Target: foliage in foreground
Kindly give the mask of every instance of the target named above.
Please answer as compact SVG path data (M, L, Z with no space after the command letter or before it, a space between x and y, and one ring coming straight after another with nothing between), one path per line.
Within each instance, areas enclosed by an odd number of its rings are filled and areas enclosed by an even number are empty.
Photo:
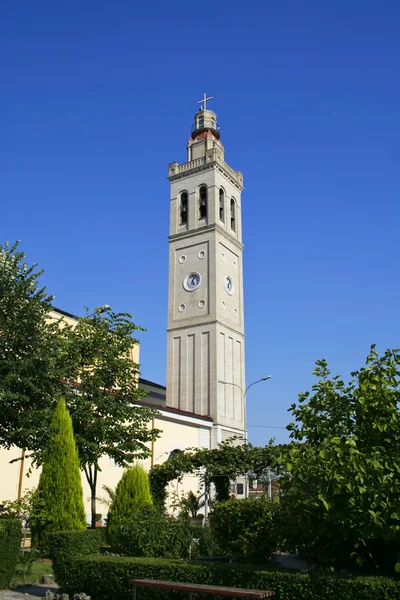
M218 447L210 450L201 448L192 448L168 458L163 464L154 465L149 472L151 492L155 503L164 508L167 497L167 484L176 479L181 480L186 473L201 472L201 477L205 488L209 493L212 482L216 492L216 501L229 500L230 483L249 471L255 477L261 479L267 472L268 468L275 465L277 453L271 442L264 447L254 447L250 444L237 444L237 439L233 438L219 444Z
M47 550L47 536L50 531L60 531L65 529L78 530L87 528L83 500L83 494L79 466L79 461L72 426L71 418L66 408L64 399L60 399L50 426L50 438L33 504L33 513L30 520L32 533L32 546Z
M0 417L0 446L8 448L13 444L20 448L31 449L37 444L36 439L42 439L49 422L50 411L61 390L60 376L58 370L60 354L60 333L56 323L48 321L46 317L52 308L51 304L53 297L48 295L44 287L40 287L39 280L42 271L36 271L36 265L27 266L24 253L18 250L19 241L11 246L7 242L0 246L0 396L1 400Z
M19 559L21 543L21 522L18 518L6 517L0 517L0 589L8 588L10 585Z
M51 560L40 558L40 552L33 549L32 550L19 553L21 554L15 572L15 576L12 585L19 585L32 584L37 581L41 581L44 575L53 577L53 572Z
M36 489L33 488L29 490L25 490L24 494L20 499L12 500L3 500L0 506L0 514L3 515L13 517L18 517L27 527L32 510L32 504Z
M95 529L87 529L79 531L65 531L49 533L49 553L52 560L56 583L64 580L71 561L82 556L98 554L102 545L105 543L105 529L101 528Z
M106 454L119 466L125 466L138 458L145 458L150 452L148 443L156 438L159 432L148 427L149 422L157 412L155 408L137 404L146 393L136 385L140 366L132 360L134 347L138 342L132 335L139 327L134 323L130 314L97 309L92 315L77 319L77 326L71 326L61 319L48 319L53 298L39 282L42 271L36 271L36 265L28 266L25 262L25 255L18 250L18 242L11 246L7 243L0 247L0 444L8 449L13 444L30 452L35 465L41 466L48 441L49 426L57 398L64 394L72 418L81 465L91 490L92 527L96 522L96 490L99 459Z
M152 504L148 475L144 468L137 463L133 466L126 469L117 485L112 503L109 509L107 520L107 534L110 545L117 547L116 532L120 525L127 520L131 520L132 514L139 508Z
M80 318L75 328L65 328L64 377L74 382L80 381L78 387L79 393L69 394L68 407L72 417L81 465L91 491L92 528L96 525L96 492L100 458L105 455L110 456L117 466L125 467L137 459L146 458L150 453L149 442L157 438L160 432L148 426L152 418L158 412L155 408L137 404L146 394L138 386L139 365L132 360L135 345L139 342L133 336L136 330L142 329L134 323L129 313L114 313L111 309L103 310L97 309L91 317Z
M114 549L123 555L132 556L155 557L184 558L189 558L191 554L192 538L192 528L189 524L188 520L184 518L175 519L169 519L161 512L157 506L143 506L132 512L130 516L117 526L114 538Z
M112 600L131 596L133 590L127 581L134 578L144 578L221 585L257 589L272 590L276 592L275 600L336 600L341 597L350 600L400 600L400 582L384 577L358 577L348 576L314 575L306 573L293 573L274 570L265 570L248 565L228 564L206 564L160 559L111 557L105 556L84 556L69 563L63 570L63 577L57 581L64 591L71 593L82 589L97 600ZM139 592L141 600L152 600L155 591L142 589ZM160 592L160 596L165 600L174 600L177 592Z
M186 494L182 494L180 497L177 493L176 495L176 499L173 505L176 508L181 512L179 514L187 518L195 518L199 516L200 511L205 505L205 494L195 493L191 490ZM205 515L200 515L203 517Z
M279 503L270 501L265 497L260 498L234 499L216 504L210 516L210 523L211 529L223 553L233 560L260 562L266 562L277 549L278 541L281 528L281 512Z
M399 402L400 380L400 350L388 350L380 357L373 345L364 367L352 373L353 380L347 385L337 376L331 378L326 361L317 361L314 373L319 379L310 392L300 394L298 405L292 404L291 411L296 421L289 426L291 437L299 443L291 444L282 458L284 473L281 483L281 497L287 520L287 539L292 548L312 553L328 562L332 561L337 566L346 566L352 558L360 566L367 567L375 572L392 572L400 568L400 416Z

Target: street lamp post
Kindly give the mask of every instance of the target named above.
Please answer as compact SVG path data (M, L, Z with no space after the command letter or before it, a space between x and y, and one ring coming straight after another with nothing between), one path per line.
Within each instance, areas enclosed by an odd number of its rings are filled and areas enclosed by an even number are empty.
M83 319L84 318L89 318L95 315L100 315L112 309L111 308L109 305L102 305L98 307L94 309L94 310L91 314L87 315L84 315Z
M244 427L243 431L244 443L247 444L247 420L246 399L247 393L250 388L255 385L263 381L269 380L272 377L269 375L250 383L245 389L243 393L243 387L233 382L222 380L218 380L218 383L225 385L229 385L240 388L242 394L243 414ZM246 499L248 496L247 473L245 475L245 486L244 495Z

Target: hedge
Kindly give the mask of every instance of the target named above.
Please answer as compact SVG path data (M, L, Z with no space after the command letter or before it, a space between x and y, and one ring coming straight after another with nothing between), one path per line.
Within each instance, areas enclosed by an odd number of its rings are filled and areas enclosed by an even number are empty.
M50 557L52 558L54 575L56 582L63 581L64 577L64 570L70 568L70 563L79 558L84 556L98 554L105 541L105 528L55 532L49 534Z
M282 513L280 504L264 498L232 499L226 502L220 502L215 505L210 515L210 528L221 549L222 553L234 561L254 563L264 563L276 550L281 529Z
M0 589L9 588L19 559L20 553L22 534L22 529L21 522L18 518L6 517L0 517Z
M284 572L276 570L269 571L249 565L191 563L177 560L99 556L83 556L68 563L68 567L59 572L63 576L56 581L67 593L84 592L97 600L115 600L115 598L132 597L132 588L128 583L128 579L143 578L220 585L258 589L268 589L276 592L275 600L336 600L341 597L350 600L400 600L400 582L390 578L329 575ZM176 600L175 592L157 590L157 600ZM139 589L138 594L139 600L154 600L154 590Z

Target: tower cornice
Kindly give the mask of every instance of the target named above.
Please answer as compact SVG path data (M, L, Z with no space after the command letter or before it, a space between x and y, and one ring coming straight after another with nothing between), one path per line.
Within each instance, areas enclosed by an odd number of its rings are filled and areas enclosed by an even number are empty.
M244 332L230 326L221 320L215 319L210 318L209 320L204 320L203 322L195 323L191 323L191 329L203 328L212 325L219 325L228 331L240 335L243 339L246 337ZM165 331L174 333L176 332L187 329L187 324L183 324L173 327L168 327Z
M170 163L168 169L168 178L171 183L178 180L185 178L188 176L212 169L216 169L223 173L240 192L244 189L243 182L243 174L239 171L234 171L226 162L222 160L220 152L215 148L208 151L205 156L197 158L189 162L179 164L178 162Z
M188 238L192 239L205 233L205 232L218 231L221 235L238 249L242 251L244 247L243 243L242 243L232 236L228 234L224 228L217 224L212 224L197 228L196 230L192 230L180 232L168 236L169 241L174 241L180 239L184 240L184 239Z

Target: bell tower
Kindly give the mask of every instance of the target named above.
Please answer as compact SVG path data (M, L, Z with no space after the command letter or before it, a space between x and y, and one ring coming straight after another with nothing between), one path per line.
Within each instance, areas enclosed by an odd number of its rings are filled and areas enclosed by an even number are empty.
M234 435L243 435L245 411L243 393L245 385L242 252L241 201L243 178L241 173L232 169L224 160L224 148L220 139L220 130L215 113L207 108L207 101L212 100L205 95L195 116L187 147L187 162L169 164L170 200L169 276L167 375L167 406L212 418L214 422L212 446ZM221 385L219 379L235 385Z

